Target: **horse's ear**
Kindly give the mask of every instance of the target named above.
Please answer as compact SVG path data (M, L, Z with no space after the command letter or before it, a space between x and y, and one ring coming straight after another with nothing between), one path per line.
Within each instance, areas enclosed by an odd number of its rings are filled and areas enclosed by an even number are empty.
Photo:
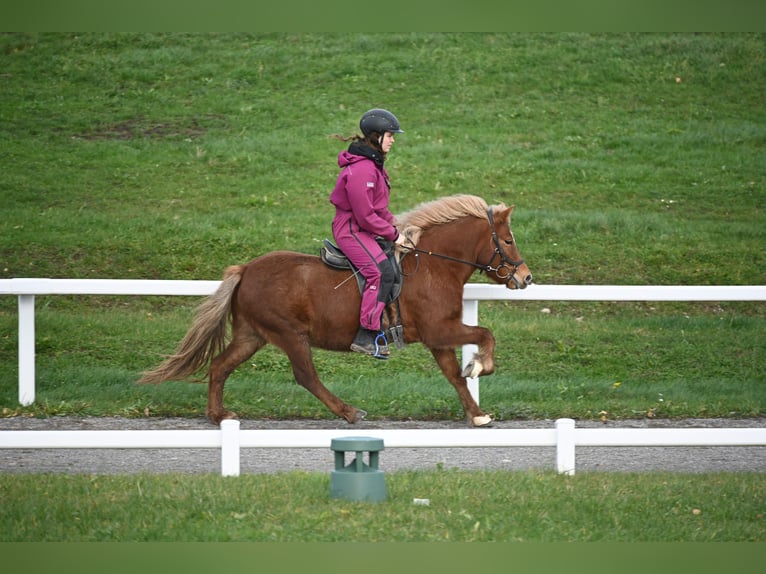
M506 207L498 212L498 219L502 219L505 220L510 221L510 217L515 207L515 205L511 205L510 207Z

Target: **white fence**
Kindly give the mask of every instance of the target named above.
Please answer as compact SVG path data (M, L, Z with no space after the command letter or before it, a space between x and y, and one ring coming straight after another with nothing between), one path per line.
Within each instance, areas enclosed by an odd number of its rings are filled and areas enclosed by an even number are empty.
M383 439L386 448L409 447L479 447L556 446L556 467L559 473L575 474L575 446L766 446L766 429L576 429L573 419L559 419L554 429L492 429L482 433L470 430L375 430L376 437ZM349 433L336 430L240 430L238 421L224 421L219 430L85 431L0 431L0 448L221 448L222 475L239 475L239 452L241 447L280 448L329 447L332 439ZM49 279L0 279L0 295L18 296L19 382L19 402L23 405L33 404L35 396L35 297L42 295L210 295L218 286L220 281L105 280ZM480 284L465 285L463 320L466 324L477 325L479 300L598 301L766 301L766 286L618 286L534 285L525 290L508 290L501 286ZM474 354L475 346L467 345L462 348L464 364ZM472 393L478 402L478 380L468 382Z
M371 431L371 436L383 439L385 448L470 448L503 447L556 447L555 467L559 474L575 475L575 450L577 446L605 446L610 447L655 446L766 446L766 428L753 428L629 429L597 429L575 428L575 420L558 418L553 429L496 429L479 431L468 429L382 429ZM239 420L224 420L218 430L22 431L0 431L0 449L63 448L96 449L216 448L221 450L221 475L237 477L240 473L240 448L324 448L329 450L333 438L348 437L349 431L320 429L304 430L240 430Z
M14 295L18 297L18 347L19 367L18 374L19 404L29 405L35 402L35 297L46 295L126 295L149 296L208 296L216 290L221 281L185 280L142 280L15 278L0 280L0 295ZM570 285L533 285L524 290L510 290L500 285L478 284L467 284L464 289L463 302L463 323L470 325L478 325L478 304L480 300L595 301L766 301L766 286L592 286ZM462 358L464 367L477 350L475 345L465 345L462 349ZM471 379L468 384L471 395L479 402L479 379Z

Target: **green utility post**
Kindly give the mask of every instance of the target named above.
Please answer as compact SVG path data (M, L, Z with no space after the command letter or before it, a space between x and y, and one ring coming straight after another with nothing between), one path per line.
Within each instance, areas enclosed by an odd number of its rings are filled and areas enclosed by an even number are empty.
M383 439L367 437L345 437L331 439L331 449L335 454L335 470L331 473L330 492L331 498L359 501L376 502L384 501L387 495L385 483L384 472L379 469L379 452L384 449ZM355 452L355 458L349 464L345 465L345 452ZM368 463L364 462L364 452L368 453Z

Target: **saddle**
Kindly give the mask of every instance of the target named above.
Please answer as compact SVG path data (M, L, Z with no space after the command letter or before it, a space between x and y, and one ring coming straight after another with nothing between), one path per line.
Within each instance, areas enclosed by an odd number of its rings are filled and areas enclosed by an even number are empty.
M327 265L333 268L341 270L351 270L354 274L360 293L363 292L366 282L365 278L340 249L328 239L324 239L323 245L320 249L320 256L322 261ZM401 292L403 281L403 277L401 267L391 246L393 244L382 239L378 239L379 244L390 261L395 272L395 277L393 287L386 303L391 303L397 300Z
M403 283L403 275L401 267L391 243L382 239L378 239L379 244L390 261L395 272L394 283L386 302L385 321L388 327L383 329L399 350L404 347L403 330L398 302ZM361 295L366 284L366 279L339 248L328 239L324 239L323 245L320 249L320 257L323 263L335 269L352 271Z

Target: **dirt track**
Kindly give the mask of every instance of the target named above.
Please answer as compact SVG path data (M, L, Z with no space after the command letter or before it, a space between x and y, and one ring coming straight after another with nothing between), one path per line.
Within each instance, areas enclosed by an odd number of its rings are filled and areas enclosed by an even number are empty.
M0 472L11 473L53 472L98 474L161 473L220 473L220 451L212 449L0 449ZM576 455L577 471L613 471L636 472L651 471L696 472L766 472L766 447L578 447ZM551 447L514 447L510 448L390 448L380 454L380 468L385 471L412 469L458 468L468 470L488 469L517 470L535 469L548 470L555 468L555 449ZM153 418L148 419L60 417L41 419L18 417L0 419L0 430L99 430L214 429L205 419ZM303 470L308 471L331 472L334 454L328 449L241 449L241 474ZM342 421L288 421L242 420L241 429L334 429L349 430L349 436L374 436L375 428L414 429L465 428L463 422L406 421L371 421L352 426ZM607 426L623 428L766 428L766 418L738 420L725 419L655 420L627 420L608 422ZM493 428L553 428L554 420L540 421L502 421L494 423ZM578 421L577 427L604 427L602 422ZM492 428L474 432L492 432Z

